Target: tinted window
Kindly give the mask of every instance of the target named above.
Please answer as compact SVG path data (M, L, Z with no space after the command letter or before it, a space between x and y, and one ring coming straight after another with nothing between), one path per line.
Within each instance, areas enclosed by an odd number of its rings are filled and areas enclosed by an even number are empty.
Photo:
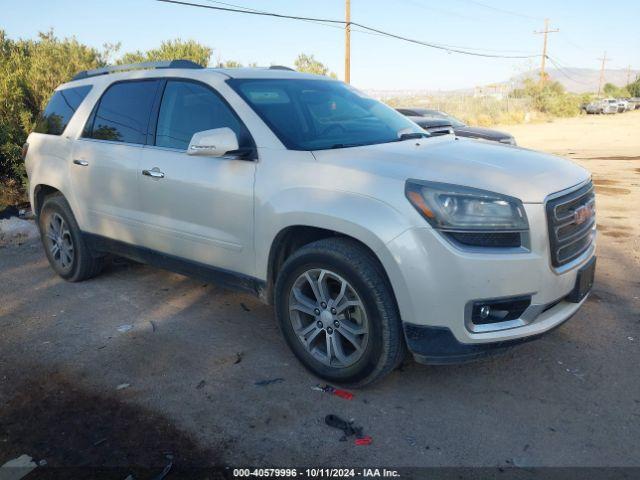
M40 116L36 125L35 132L55 135L61 135L77 109L92 87L90 86L82 86L80 87L70 88L56 91L47 105L44 111Z
M186 150L194 133L207 130L225 127L231 128L238 137L240 146L247 145L248 137L242 125L226 103L214 92L206 86L191 82L169 80L166 85L160 109L156 131L156 145L166 147Z
M91 116L85 129L83 135L90 138L138 144L144 144L146 137L150 115L159 81L155 80L131 81L113 84L103 95L95 112Z
M287 148L295 150L315 150L366 145L399 141L404 133L419 133L423 132L417 125L399 113L382 103L367 97L353 88L341 82L322 80L246 79L233 79L227 81L271 128Z

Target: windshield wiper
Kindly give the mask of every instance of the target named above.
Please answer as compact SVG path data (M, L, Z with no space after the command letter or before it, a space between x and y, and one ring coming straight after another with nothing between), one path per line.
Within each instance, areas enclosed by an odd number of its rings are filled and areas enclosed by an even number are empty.
M353 144L337 143L339 144L335 144L330 147L332 149L337 149L353 147L362 146L362 145L357 144Z
M421 132L412 132L410 133L404 133L399 136L398 141L402 141L406 140L424 138L428 138L432 136L428 134Z

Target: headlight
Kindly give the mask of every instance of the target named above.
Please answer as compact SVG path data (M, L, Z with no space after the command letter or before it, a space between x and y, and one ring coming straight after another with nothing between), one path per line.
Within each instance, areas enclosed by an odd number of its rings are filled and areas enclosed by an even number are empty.
M515 198L500 194L463 186L415 180L409 180L406 184L405 192L408 199L418 211L434 228L447 232L485 232L489 233L502 232L523 232L529 229L525 211L521 201Z

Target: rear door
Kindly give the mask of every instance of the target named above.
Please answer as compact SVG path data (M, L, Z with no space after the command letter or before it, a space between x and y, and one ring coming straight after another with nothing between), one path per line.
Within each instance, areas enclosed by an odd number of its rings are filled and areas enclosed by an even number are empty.
M71 175L77 200L84 215L83 228L92 233L133 244L138 244L145 235L144 226L139 217L139 202L137 178L143 147L146 142L150 116L161 81L157 79L116 82L107 88L94 108L84 128L81 138L75 142Z
M211 87L203 83L181 79L168 79L165 84L149 143L142 154L139 182L141 213L149 228L149 234L143 239L145 247L197 262L250 275L255 268L253 248L253 189L256 164L253 158L190 156L185 152L194 133L217 128L230 127L238 136L240 148L253 149L253 141L247 129L226 101ZM154 172L152 176L141 171Z

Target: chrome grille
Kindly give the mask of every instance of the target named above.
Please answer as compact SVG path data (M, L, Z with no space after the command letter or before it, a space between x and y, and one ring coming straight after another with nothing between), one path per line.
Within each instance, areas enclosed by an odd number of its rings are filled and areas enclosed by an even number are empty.
M588 250L595 238L595 197L593 185L590 181L588 184L572 192L547 200L546 207L551 253L551 260L554 267L559 267L570 262Z

